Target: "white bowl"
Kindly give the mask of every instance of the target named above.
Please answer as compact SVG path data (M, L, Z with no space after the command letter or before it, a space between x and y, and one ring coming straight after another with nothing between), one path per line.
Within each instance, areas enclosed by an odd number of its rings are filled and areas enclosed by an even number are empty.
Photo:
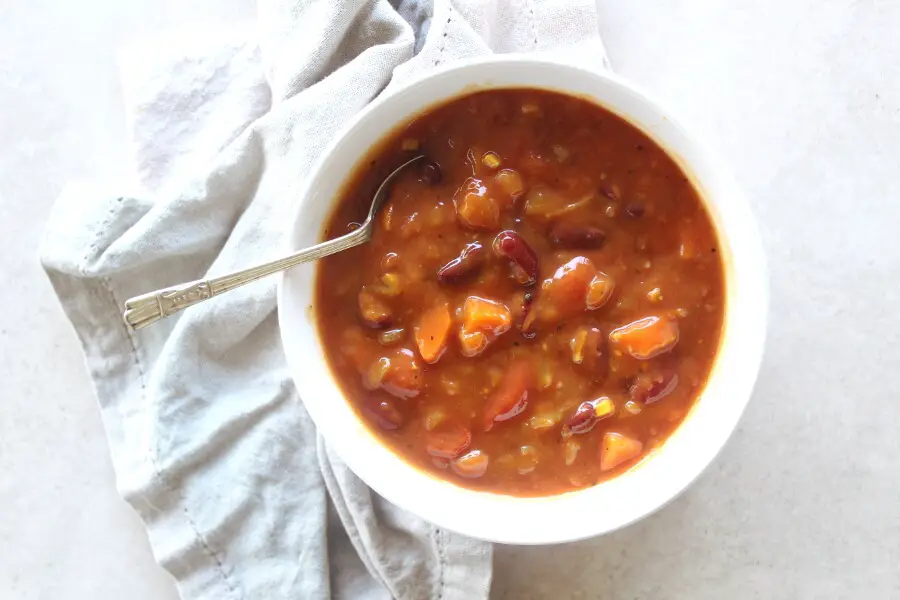
M656 453L619 477L590 488L549 497L521 498L466 489L417 470L380 443L355 415L333 377L317 331L313 306L316 264L305 264L283 274L278 297L281 337L291 373L307 409L327 442L357 475L383 497L441 527L484 540L521 544L543 544L577 540L609 532L649 515L681 493L715 457L733 431L749 399L761 361L765 335L767 300L764 256L752 213L729 173L669 113L630 84L613 75L527 57L492 57L446 68L374 101L356 116L323 153L307 181L304 194L290 223L289 244L292 251L320 242L323 229L349 173L369 148L402 123L443 101L481 89L528 87L559 91L592 100L636 125L671 154L697 187L715 223L726 268L726 315L723 341L708 384L685 421Z

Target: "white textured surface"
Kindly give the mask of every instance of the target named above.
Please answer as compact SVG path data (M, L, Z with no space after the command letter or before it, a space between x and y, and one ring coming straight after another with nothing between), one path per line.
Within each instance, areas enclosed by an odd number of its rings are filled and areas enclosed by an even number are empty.
M894 375L898 361L900 241L896 233L900 185L900 6L892 1L760 0L743 4L666 0L600 0L601 28L614 68L663 99L727 159L754 203L769 257L772 299L769 342L757 393L737 433L715 464L688 493L648 520L602 539L554 548L498 548L495 590L498 598L883 598L900 596L900 470L897 465L900 385ZM0 302L0 598L176 598L170 579L154 564L140 522L117 496L96 407L74 340L36 263L37 240L51 203L66 180L76 177L120 179L128 167L123 161L124 130L115 69L115 51L134 37L164 28L230 22L251 13L240 0L136 0L127 3L110 0L6 0L0 8L0 268L6 288Z

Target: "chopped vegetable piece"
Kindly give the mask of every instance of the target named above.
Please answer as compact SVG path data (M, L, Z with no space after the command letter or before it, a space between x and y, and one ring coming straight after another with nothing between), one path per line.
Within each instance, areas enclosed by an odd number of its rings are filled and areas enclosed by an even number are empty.
M600 471L608 471L615 468L620 465L639 456L643 448L642 442L624 434L608 431L604 435L600 448Z
M588 285L588 289L586 297L586 307L590 310L596 310L604 306L608 301L612 295L615 285L613 279L609 276L602 272L597 272Z
M513 279L518 283L525 286L533 284L536 280L538 272L538 262L537 255L529 244L517 232L510 230L500 231L494 239L492 246L493 251L496 256L506 260L510 266Z
M549 414L543 414L530 417L528 421L528 427L537 431L543 431L554 427L558 422L557 418L553 415Z
M576 313L584 310L586 294L590 283L597 271L592 262L586 257L578 256L557 269L552 278L544 281L542 286L547 299L556 309L560 313L564 315Z
M405 329L401 328L394 329L388 330L379 333L378 338L380 344L387 346L398 343L404 339L406 334Z
M441 407L430 407L426 414L424 424L426 431L434 431L440 424L444 422L447 417L446 411Z
M564 460L566 465L570 466L575 462L578 453L581 448L580 442L574 438L568 438L564 444Z
M484 425L484 431L490 431L495 423L508 420L523 412L527 406L529 389L533 386L533 368L530 361L522 360L509 366L499 387L490 398L485 414Z
M524 475L533 472L540 462L537 449L532 445L525 445L520 447L519 453L517 470L520 475Z
M367 388L373 390L380 387L392 395L402 399L411 398L418 395L422 387L423 379L421 375L421 368L415 358L415 354L411 350L404 348L399 348L389 355L380 357L371 365L364 378L364 383Z
M652 302L657 303L663 301L663 296L662 292L660 288L656 287L651 290L647 293L647 299Z
M429 432L426 439L426 450L431 456L448 459L453 459L458 457L466 451L471 443L472 437L470 430L462 425L456 424L442 427L436 430Z
M525 191L525 184L520 174L516 171L512 169L503 169L494 176L494 181L496 185L505 195L514 200L520 197Z
M525 197L525 212L527 216L544 219L553 219L588 207L595 198L595 194L591 193L571 198L560 192L544 186L535 186L529 190Z
M378 398L368 397L363 404L363 412L378 424L382 428L386 430L396 430L402 427L405 421L404 415L393 400L385 398Z
M379 279L378 283L367 287L368 290L380 296L391 298L398 296L402 293L401 279L397 273L390 272L382 275Z
M481 229L490 230L499 228L500 218L500 209L498 204L494 199L487 195L487 189L481 181L470 177L463 186L459 188L454 197L457 214L463 224L473 229Z
M628 415L634 416L640 414L642 411L641 405L633 400L627 400L623 407L623 411Z
M440 358L446 349L446 344L452 323L450 312L446 304L440 304L423 313L418 324L413 331L417 347L422 358L427 364L435 364Z
M598 327L580 326L575 332L569 344L573 363L582 367L594 375L595 380L601 379L606 373L607 365L604 354L605 338Z
M492 340L484 331L470 331L465 324L460 328L459 335L460 349L463 355L467 357L473 357L478 355L485 350Z
M483 476L488 468L489 458L487 454L479 450L473 450L449 463L454 472L463 477L468 478L478 478Z
M386 302L379 298L365 287L360 290L358 297L358 302L360 313L360 317L366 326L372 328L380 328L388 326L392 319L392 313L390 308Z
M405 151L414 151L419 149L420 145L419 139L411 138L404 138L401 144L401 149Z
M389 371L391 363L389 357L381 357L371 364L364 374L363 381L364 386L370 390L378 389L381 385L387 372Z
M679 331L677 321L665 318L650 316L635 321L612 331L609 336L610 341L618 347L635 358L642 360L649 359L671 350L678 341Z
M464 303L464 327L469 331L481 331L497 336L509 330L512 324L512 316L508 307L500 302L476 296L469 296Z

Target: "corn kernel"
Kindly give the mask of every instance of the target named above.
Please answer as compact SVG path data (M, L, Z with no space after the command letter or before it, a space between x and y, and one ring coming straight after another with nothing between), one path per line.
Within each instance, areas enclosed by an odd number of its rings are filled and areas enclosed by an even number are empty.
M598 401L594 408L595 415L599 419L603 419L612 415L615 413L615 405L612 399L608 397L601 397Z
M488 152L483 155L482 160L482 164L487 167L491 169L495 169L499 168L501 163L500 158L496 153L492 152Z

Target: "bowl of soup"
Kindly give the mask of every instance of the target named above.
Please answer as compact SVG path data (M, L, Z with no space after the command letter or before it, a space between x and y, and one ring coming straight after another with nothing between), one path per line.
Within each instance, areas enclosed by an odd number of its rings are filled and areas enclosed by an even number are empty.
M363 222L375 190L391 171L414 156L424 156L394 179L368 243L285 273L279 289L279 323L288 364L307 411L338 456L378 494L436 524L484 540L530 544L568 541L606 533L650 514L684 490L714 458L733 430L751 394L763 352L767 301L763 253L750 209L726 170L669 113L630 84L612 75L533 58L493 57L442 69L373 102L350 123L319 158L288 227L291 251L346 234Z

